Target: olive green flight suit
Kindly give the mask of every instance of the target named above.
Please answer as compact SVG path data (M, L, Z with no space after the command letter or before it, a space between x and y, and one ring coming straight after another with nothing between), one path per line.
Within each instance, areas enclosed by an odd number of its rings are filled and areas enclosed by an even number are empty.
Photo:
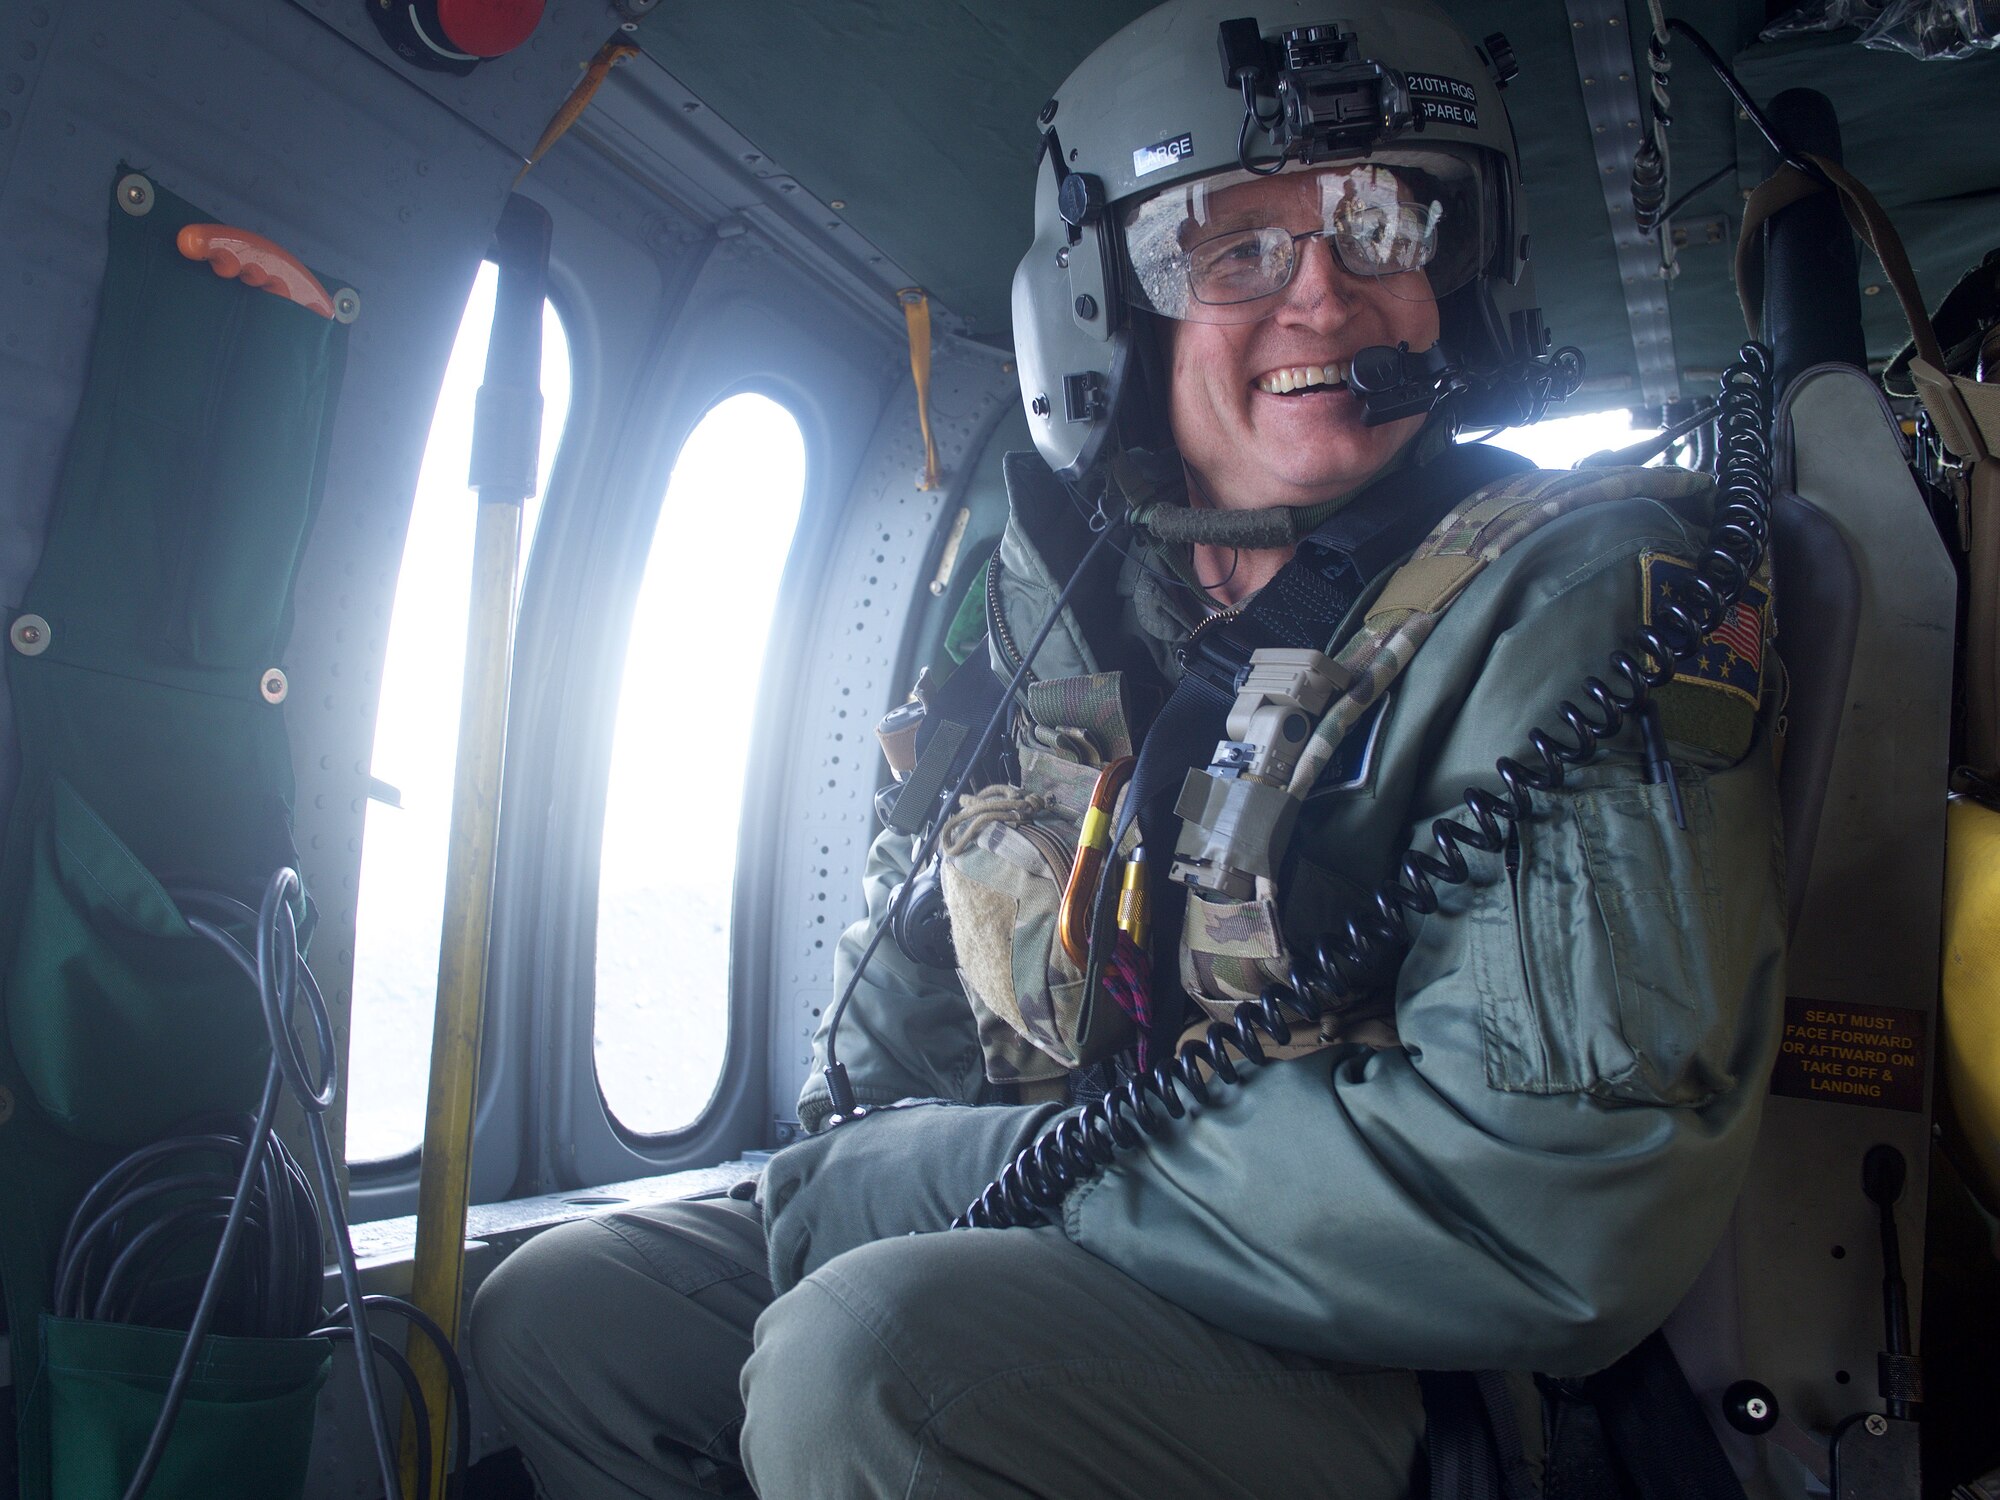
M471 1351L545 1489L555 1499L727 1492L734 1449L765 1500L800 1496L1406 1493L1423 1423L1413 1368L1583 1372L1606 1365L1659 1325L1691 1283L1723 1228L1756 1131L1782 998L1780 855L1772 755L1751 703L1718 708L1714 683L1677 681L1663 698L1687 827L1676 827L1666 787L1648 783L1635 730L1536 800L1511 857L1474 855L1471 881L1442 888L1395 981L1396 1048L1344 1046L1267 1066L1067 1198L1060 1229L933 1233L1053 1117L1051 1109L920 1108L883 1112L780 1153L753 1204L700 1204L603 1216L542 1237L499 1268L474 1307ZM1369 775L1306 806L1294 847L1355 900L1418 835L1513 753L1643 622L1648 555L1693 556L1706 519L1683 476L1633 470L1632 494L1555 520L1490 565L1453 606L1392 690ZM882 945L842 1024L841 1053L863 1102L980 1097L978 1034L953 981ZM1060 584L1043 565L1017 493L999 588L1013 635L1030 638ZM1127 622L1161 661L1194 610L1136 563L1120 579ZM1085 674L1100 664L1079 630L1059 625L1035 666L1043 678ZM871 922L901 874L907 842L884 835L867 866ZM816 1072L799 1104L809 1126L827 1112ZM842 982L869 928L858 923L840 945Z

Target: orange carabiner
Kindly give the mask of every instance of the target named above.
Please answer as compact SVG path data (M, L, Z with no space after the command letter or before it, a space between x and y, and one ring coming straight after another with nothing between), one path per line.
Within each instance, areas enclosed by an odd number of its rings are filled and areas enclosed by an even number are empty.
M1099 773L1080 829L1077 853L1063 895L1059 913L1058 934L1064 953L1080 968L1087 962L1091 916L1104 865L1111 852L1112 814L1118 795L1132 776L1137 761L1130 755L1108 762Z
M335 313L334 303L319 280L294 256L266 238L246 230L219 224L188 224L179 231L175 244L185 258L208 263L216 274L270 292L331 320Z

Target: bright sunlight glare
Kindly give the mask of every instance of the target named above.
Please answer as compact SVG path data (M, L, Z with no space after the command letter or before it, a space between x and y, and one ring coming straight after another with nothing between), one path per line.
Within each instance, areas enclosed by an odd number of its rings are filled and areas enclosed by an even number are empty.
M420 474L392 613L372 761L373 775L400 793L400 808L372 800L367 807L358 905L348 1083L347 1155L350 1161L382 1160L416 1148L421 1141L437 974L477 500L467 485L474 401L483 373L498 275L488 262L475 280L442 385ZM537 496L545 489L568 409L571 373L567 340L553 308L545 306L541 381L544 403ZM539 509L532 498L523 509L522 553L525 558Z
M1518 452L1543 469L1568 469L1580 460L1602 450L1623 448L1659 434L1658 426L1635 427L1632 411L1616 409L1572 416L1550 418L1527 427L1504 430L1489 440L1492 445Z

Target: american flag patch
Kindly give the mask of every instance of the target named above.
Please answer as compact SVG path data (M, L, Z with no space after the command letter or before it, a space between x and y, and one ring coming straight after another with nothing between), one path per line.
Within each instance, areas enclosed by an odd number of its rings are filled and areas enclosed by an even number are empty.
M1730 616L1705 638L1694 657L1679 664L1674 681L1704 686L1737 696L1754 706L1758 704L1769 594L1767 589L1755 582L1748 584ZM1692 564L1666 554L1649 552L1642 556L1645 623L1651 627L1665 621L1669 604L1692 608L1696 571Z

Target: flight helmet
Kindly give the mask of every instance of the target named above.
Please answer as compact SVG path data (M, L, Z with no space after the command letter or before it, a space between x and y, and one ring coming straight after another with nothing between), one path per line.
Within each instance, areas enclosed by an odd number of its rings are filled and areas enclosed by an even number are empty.
M1428 410L1441 389L1487 407L1520 405L1513 387L1546 376L1545 343L1528 276L1515 139L1499 91L1514 69L1502 36L1476 48L1431 0L1266 0L1254 18L1240 15L1244 0L1172 0L1135 20L1089 55L1041 109L1034 241L1015 274L1012 305L1017 361L1030 428L1041 454L1057 471L1079 479L1120 443L1152 446L1164 439L1164 379L1152 319L1250 323L1275 311L1301 254L1299 234L1213 212L1232 184L1282 172L1315 174L1321 237L1350 274L1383 277L1392 293L1437 299L1443 332L1434 351L1377 350L1356 364L1349 383L1379 387L1366 404L1370 422Z

